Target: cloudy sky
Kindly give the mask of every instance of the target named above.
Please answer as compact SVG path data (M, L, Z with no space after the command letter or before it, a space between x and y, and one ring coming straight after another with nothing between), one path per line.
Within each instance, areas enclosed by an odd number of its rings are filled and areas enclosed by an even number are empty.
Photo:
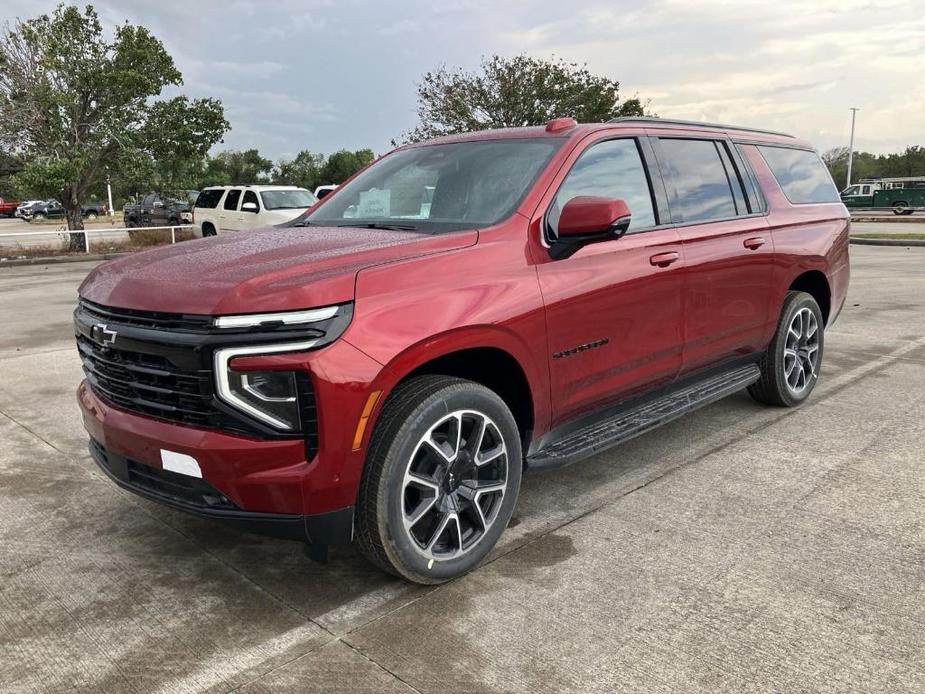
M304 148L326 153L341 148L372 147L378 154L388 150L390 140L415 124L415 83L423 72L443 64L474 69L482 55L528 53L539 57L557 56L588 64L591 70L620 80L623 93L651 100L651 108L664 117L719 121L788 131L813 141L820 149L847 144L851 106L859 107L856 148L882 153L925 142L925 18L921 0L816 0L786 1L661 0L644 4L610 0L410 0L401 2L345 0L98 0L94 3L106 22L128 21L147 25L166 45L184 76L187 95L221 97L233 129L218 148L256 148L271 158L287 157ZM51 11L55 0L4 0L0 22Z

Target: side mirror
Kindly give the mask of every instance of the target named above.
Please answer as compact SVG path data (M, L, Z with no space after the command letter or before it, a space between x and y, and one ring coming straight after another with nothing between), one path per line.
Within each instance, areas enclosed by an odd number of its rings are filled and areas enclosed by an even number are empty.
M628 231L632 215L624 200L592 196L578 196L568 201L563 208L558 222L558 237L548 250L552 259L561 259L569 257L586 244L618 239Z
M258 207L256 203L252 202L246 202L242 204L241 210L245 212L258 213Z

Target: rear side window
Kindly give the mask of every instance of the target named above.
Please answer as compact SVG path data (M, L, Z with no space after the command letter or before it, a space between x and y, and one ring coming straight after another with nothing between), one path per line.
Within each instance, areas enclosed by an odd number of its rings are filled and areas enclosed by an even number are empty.
M237 208L238 202L241 195L241 190L237 189L234 189L229 191L224 203L224 210L236 210Z
M199 208L215 208L218 204L224 192L224 189L210 189L201 191L196 200L195 206Z
M548 213L547 221L550 235L556 238L558 222L563 207L571 199L578 196L595 196L622 199L627 203L631 214L630 230L654 226L656 222L650 187L635 139L614 139L592 145L579 157L563 182Z
M840 202L840 197L824 164L815 152L774 146L757 146L789 201L795 204Z
M732 181L715 142L711 140L677 139L659 139L662 155L659 161L674 189L670 204L673 221L696 222L736 217L737 210L732 184L740 185L737 178Z

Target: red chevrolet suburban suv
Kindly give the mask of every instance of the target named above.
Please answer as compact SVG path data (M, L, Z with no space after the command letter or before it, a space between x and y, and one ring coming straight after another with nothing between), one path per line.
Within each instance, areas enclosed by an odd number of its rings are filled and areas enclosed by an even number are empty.
M848 214L824 165L809 144L782 133L639 117L582 125L563 117L545 126L470 133L401 147L370 165L302 216L282 226L194 241L121 258L97 267L81 286L75 315L76 337L85 372L78 394L94 460L120 486L171 507L307 543L309 556L324 560L329 544L355 541L373 563L412 582L439 583L472 569L488 554L512 516L523 471L572 464L745 387L757 401L790 408L806 400L818 380L826 329L843 306L849 278Z

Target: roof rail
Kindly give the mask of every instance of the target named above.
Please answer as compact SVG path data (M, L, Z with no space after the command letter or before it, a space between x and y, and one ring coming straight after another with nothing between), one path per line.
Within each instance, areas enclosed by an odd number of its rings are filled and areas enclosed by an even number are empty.
M674 119L667 119L649 116L625 116L611 119L606 122L611 123L619 123L630 122L648 123L653 124L697 126L708 127L727 130L734 130L774 135L792 138L795 136L786 133L770 130L723 124L702 122Z

